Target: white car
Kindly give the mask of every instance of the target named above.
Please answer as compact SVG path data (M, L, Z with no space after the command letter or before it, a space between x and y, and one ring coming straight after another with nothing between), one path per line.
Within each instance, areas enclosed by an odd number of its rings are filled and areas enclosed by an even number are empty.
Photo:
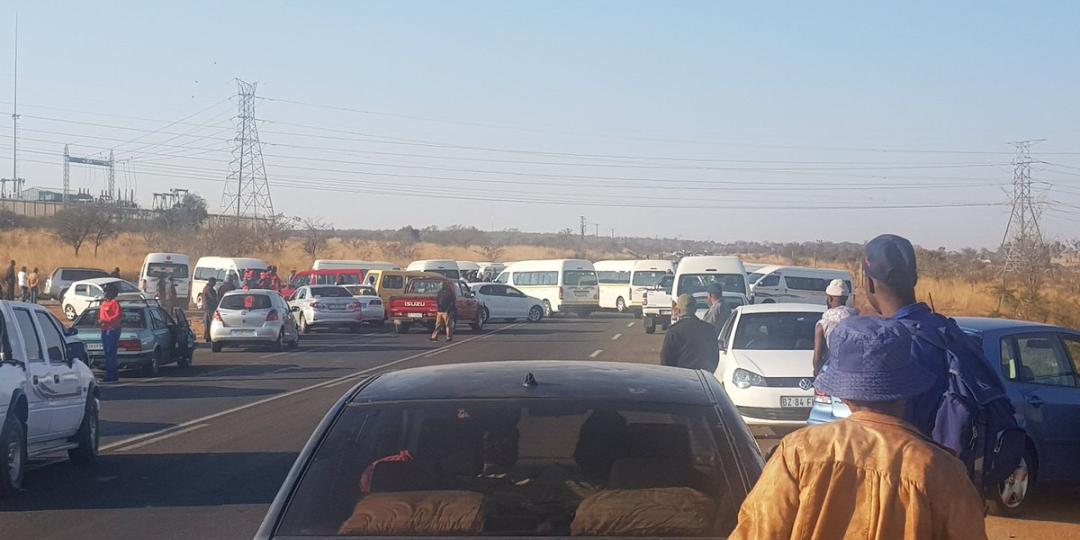
M119 293L118 299L148 299L152 297L143 293L133 284L118 278L106 277L82 280L72 283L61 299L62 310L68 320L75 320L91 303L104 297L103 289L107 284L115 283Z
M508 321L523 319L533 323L543 320L545 309L542 299L528 296L513 286L496 283L471 283L467 285L476 296L482 305L481 316L485 322L491 319L503 319Z
M351 285L343 285L344 288L350 291L355 299L360 303L364 321L366 323L377 326L382 326L386 319L386 313L384 305L374 286L361 284L353 284Z
M799 427L806 424L814 399L812 356L814 343L815 327L826 307L815 304L793 304L776 303L742 306L737 308L720 333L720 348L719 363L715 375L748 425Z
M255 290L234 290L225 294L221 299L212 321L210 331L212 352L220 352L224 346L271 345L277 352L293 349L299 345L300 333L290 307L276 291L255 289Z
M110 277L109 273L100 269L68 267L58 267L49 275L45 282L44 295L53 299L60 299L73 282L89 279L96 278Z
M299 328L301 334L307 334L313 327L347 327L355 331L359 330L361 324L364 320L361 304L355 299L350 291L342 286L334 285L299 286L288 302L297 319Z

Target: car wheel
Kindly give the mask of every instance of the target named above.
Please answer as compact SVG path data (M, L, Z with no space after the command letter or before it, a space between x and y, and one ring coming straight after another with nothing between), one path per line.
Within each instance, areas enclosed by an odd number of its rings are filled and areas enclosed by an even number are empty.
M543 307L539 306L534 306L529 310L528 321L531 322L538 322L542 320L544 316L544 311Z
M643 323L646 334L654 334L656 329L656 322L655 317L645 317Z
M149 363L145 365L143 371L146 376L154 376L158 375L160 371L161 357L160 349L155 349L150 359Z
M91 394L88 398L83 419L76 436L77 448L68 450L69 457L75 464L85 464L93 462L98 457L99 443L99 408L97 398Z
M480 311L480 317L482 321L486 324L489 320L490 319L490 315L489 311L486 307L482 307Z
M1024 453L1019 465L1012 475L998 486L990 497L990 513L995 515L1013 517L1022 514L1032 496L1032 490L1035 477L1034 458L1029 450Z
M211 351L215 353L221 352L222 348L222 344L219 342L211 342Z
M622 313L626 312L627 308L623 297L618 297L616 301L616 308L617 312Z
M552 315L552 307L549 301L548 300L544 300L543 302L544 314L545 317L551 317Z
M77 315L75 309L72 305L68 304L63 307L63 311L67 319L72 321L76 319Z
M194 305L197 309L202 310L203 308L203 298L201 293L196 296Z
M285 352L286 348L283 328L279 333L273 347L276 352Z
M404 334L408 333L409 329L409 324L395 321L394 326L395 333L400 334Z
M0 497L6 497L13 496L22 486L28 455L25 429L23 423L13 414L9 414L0 433L0 451L3 457L3 465L0 471Z
M310 328L307 323L306 318L302 313L299 320L299 327L298 329L300 334L309 334Z
M473 330L478 332L483 330L485 322L487 318L484 312L486 309L477 314L477 319L473 322L469 324Z

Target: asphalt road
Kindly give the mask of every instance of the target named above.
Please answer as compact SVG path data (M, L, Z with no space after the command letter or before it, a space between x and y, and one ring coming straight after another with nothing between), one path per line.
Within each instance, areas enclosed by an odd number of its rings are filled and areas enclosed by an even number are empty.
M305 337L299 350L286 353L230 349L215 355L201 348L191 369L164 367L159 378L134 377L102 390L102 455L95 465L80 468L63 459L35 461L26 479L25 491L15 498L0 502L0 534L6 539L224 539L251 538L295 456L329 406L350 387L367 376L386 370L437 364L505 360L599 360L656 363L664 334L645 335L639 322L626 316L599 314L588 319L558 318L537 323L491 324L482 334L463 329L452 344L433 344L420 332L402 336L381 330L360 334L319 333ZM1050 494L1037 500L1026 520L988 519L992 539L1080 539L1080 491ZM775 445L775 439L761 438L762 446Z

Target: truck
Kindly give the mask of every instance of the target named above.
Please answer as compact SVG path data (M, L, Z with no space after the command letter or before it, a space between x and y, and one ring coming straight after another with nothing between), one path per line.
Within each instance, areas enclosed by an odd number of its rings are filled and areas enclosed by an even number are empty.
M442 289L448 287L455 297L456 313L449 323L455 329L458 320L469 321L473 330L482 331L484 324L484 318L482 314L482 306L475 295L463 281L440 277L423 277L410 279L403 294L391 297L386 310L388 318L393 324L396 333L406 334L413 325L424 325L430 330L434 329L437 312L437 296Z
M0 497L15 495L21 488L29 459L64 450L75 463L84 464L96 460L99 446L99 394L85 348L46 308L33 304L0 300L0 460Z
M672 290L674 283L674 275L666 275L654 286L649 288L642 292L642 320L646 334L654 334L658 324L666 331L671 324L672 305L673 301Z

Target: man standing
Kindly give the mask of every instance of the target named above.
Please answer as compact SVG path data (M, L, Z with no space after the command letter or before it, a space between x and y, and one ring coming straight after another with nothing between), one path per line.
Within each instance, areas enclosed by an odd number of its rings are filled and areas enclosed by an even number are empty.
M840 279L833 279L825 290L828 309L822 314L822 318L816 323L815 332L813 363L813 372L816 377L819 373L827 356L828 346L828 339L835 327L846 318L859 315L857 310L847 305L849 293L846 283Z
M27 269L24 265L17 274L17 280L20 293L20 301L25 302L29 302L28 276Z
M226 277L225 281L221 284L217 291L218 302L227 292L237 289L236 275L230 272Z
M723 301L723 288L721 284L717 282L712 282L707 289L707 301L709 305L709 309L702 320L714 326L717 336L732 313L729 306L725 305Z
M16 264L14 260L11 260L5 276L5 298L8 300L15 300L16 280Z
M104 286L104 295L105 299L101 304L99 310L99 325L101 329L101 335L106 371L104 382L118 382L117 361L118 344L121 332L122 308L116 300L118 292L117 286L113 283L109 283Z
M38 268L34 267L32 272L28 276L27 280L30 297L30 302L36 304L38 300L40 281Z
M451 281L446 281L437 296L437 313L435 327L433 333L429 339L433 342L437 342L441 326L445 326L446 330L447 342L451 342L453 338L453 325L452 320L456 315L456 298L450 287L455 286Z
M845 420L802 429L783 439L740 511L738 526L729 538L733 540L773 539L986 540L983 504L962 463L902 419L908 401L933 385L931 374L911 358L912 334L902 322L855 316L838 326L832 335L829 369L814 381L817 390L843 399L854 413Z
M675 301L672 310L672 317L677 321L667 330L661 351L661 365L705 370L712 373L716 370L719 358L719 348L715 326L696 318L696 302L689 294L682 294Z
M220 299L217 291L215 287L217 283L216 277L210 277L207 281L207 283L202 292L204 315L204 340L207 344L211 342L210 328L213 320L214 314L217 309Z
M292 288L292 284L295 278L297 273L295 269L290 270L290 271L286 285Z
M165 308L167 312L171 314L174 307L178 306L178 294L176 284L172 277L168 278L165 299Z

